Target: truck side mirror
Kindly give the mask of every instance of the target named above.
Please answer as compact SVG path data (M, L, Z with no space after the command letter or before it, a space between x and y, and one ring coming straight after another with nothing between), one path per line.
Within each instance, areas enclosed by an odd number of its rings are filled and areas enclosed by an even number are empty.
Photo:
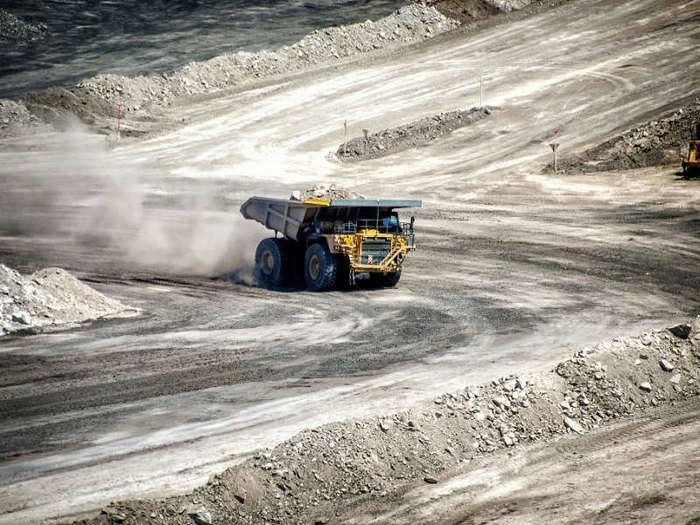
M411 216L410 223L410 231L413 232L414 228L415 217L413 216Z

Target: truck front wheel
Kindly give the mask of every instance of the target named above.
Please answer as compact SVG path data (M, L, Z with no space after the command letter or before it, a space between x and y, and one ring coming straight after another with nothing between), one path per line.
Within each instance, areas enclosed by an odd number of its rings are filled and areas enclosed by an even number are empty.
M288 280L288 267L289 261L287 244L284 239L274 238L266 238L261 241L257 248L255 258L255 276L256 280L260 285L273 288L286 285Z
M336 282L338 268L336 258L332 256L327 247L323 244L319 243L314 243L306 249L304 271L307 288L312 291L321 291L333 288Z

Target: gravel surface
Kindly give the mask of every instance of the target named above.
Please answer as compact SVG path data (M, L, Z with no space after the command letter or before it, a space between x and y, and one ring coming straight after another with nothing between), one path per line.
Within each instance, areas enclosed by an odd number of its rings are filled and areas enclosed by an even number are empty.
M241 464L211 477L208 484L186 495L159 500L140 500L110 504L94 519L75 522L82 524L134 523L165 524L220 523L344 523L355 510L365 509L376 500L386 500L402 486L422 482L429 485L439 484L447 470L504 449L554 439L567 434L585 435L615 420L639 414L649 407L668 406L697 398L700 393L700 317L689 323L632 337L623 337L580 351L554 367L552 371L526 377L510 376L455 392L447 393L405 412L326 425L302 432L271 450L263 450ZM688 502L689 518L694 514L693 502Z
M445 136L456 130L469 125L490 115L495 108L489 107L478 108L474 107L468 110L457 110L423 118L405 125L370 134L366 137L355 137L340 145L336 152L337 158L343 161L351 161L364 160L382 157L411 148L427 145L433 141Z
M691 139L691 131L696 124L700 124L700 99L696 99L693 103L679 108L670 115L659 119L652 120L627 130L611 139L585 151L581 154L562 159L557 166L564 171L578 173L619 170L664 165L680 165L680 155L687 155L687 141ZM545 170L551 171L552 166L551 162Z
M35 333L40 330L65 325L72 325L81 322L125 313L129 308L118 301L109 298L83 283L64 270L57 268L48 268L40 270L27 277L0 263L0 336L16 332L27 333Z

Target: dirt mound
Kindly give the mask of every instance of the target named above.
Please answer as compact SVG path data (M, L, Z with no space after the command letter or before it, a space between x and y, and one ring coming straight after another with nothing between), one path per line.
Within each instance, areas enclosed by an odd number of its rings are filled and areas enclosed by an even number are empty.
M691 131L694 125L700 122L700 99L696 99L694 103L680 108L665 118L654 120L633 128L605 142L578 155L560 160L558 167L565 172L579 173L639 168L649 166L672 165L680 165L680 154L687 155L687 142L691 137ZM544 169L552 170L551 163Z
M57 268L49 268L38 271L28 277L24 277L7 266L0 264L0 336L15 332L34 332L41 329L125 313L128 308L118 301L109 298L83 283L64 270Z
M477 108L475 107L468 110L457 110L423 118L406 125L385 130L362 137L353 138L340 145L336 151L337 158L344 161L354 161L365 160L382 157L408 149L425 145L456 130L488 116L496 108L490 107Z
M553 7L568 0L449 0L427 0L427 4L436 8L446 16L464 23L478 22L500 14L520 11L530 9L535 10L545 7Z
M698 397L700 374L700 317L694 323L619 339L576 353L573 357L557 365L553 371L530 377L507 377L439 397L404 413L333 424L302 432L291 439L211 478L210 483L190 494L157 501L135 501L112 504L97 518L79 523L104 524L112 522L167 524L216 523L327 523L375 499L386 498L399 487L422 482L432 484L439 483L442 472L481 456L525 443L547 440L569 433L584 434L612 420L639 412L646 407L665 405Z
M0 137L9 136L17 136L22 134L34 132L45 125L39 117L29 112L25 105L11 100L4 99L0 99Z
M368 53L410 45L457 27L459 23L447 18L433 8L413 3L403 7L391 15L377 20L313 31L297 43L274 50L264 50L253 53L246 52L228 53L203 62L193 62L170 74L130 77L102 74L83 81L71 89L54 88L26 96L23 101L31 111L46 119L56 119L56 113L74 113L106 133L112 128L119 104L123 104L124 120L122 130L124 135L134 135L147 132L152 126L153 112L169 106L180 97L206 95L253 81L319 66L325 66Z

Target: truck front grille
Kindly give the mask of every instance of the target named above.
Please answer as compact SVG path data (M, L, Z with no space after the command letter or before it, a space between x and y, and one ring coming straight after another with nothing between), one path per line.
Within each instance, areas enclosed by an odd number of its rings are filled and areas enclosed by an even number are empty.
M362 241L361 264L378 264L390 253L391 247L391 239L387 238L366 238Z

